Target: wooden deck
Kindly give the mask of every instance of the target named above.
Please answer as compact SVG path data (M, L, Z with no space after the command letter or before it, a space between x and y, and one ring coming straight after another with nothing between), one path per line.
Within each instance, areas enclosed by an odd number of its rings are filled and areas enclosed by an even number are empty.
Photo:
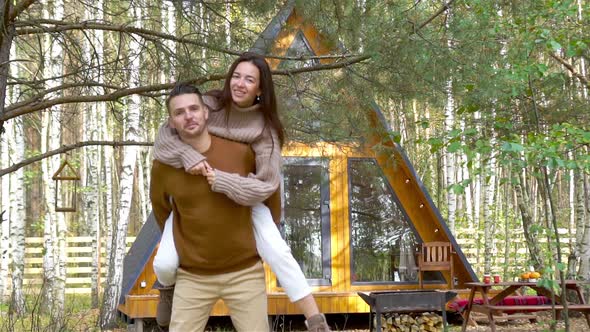
M356 291L352 292L318 292L313 294L317 302L321 312L328 314L333 313L369 313L369 306L358 296ZM150 318L155 317L158 298L158 294L147 294L143 295L127 295L125 304L119 305L119 310L130 318ZM284 292L274 292L268 294L268 315L290 315L301 314L294 304L290 302L287 296ZM220 299L212 309L211 316L224 316L228 315L228 310L224 303ZM469 289L453 289L458 293L458 297L464 298L468 298L469 294Z

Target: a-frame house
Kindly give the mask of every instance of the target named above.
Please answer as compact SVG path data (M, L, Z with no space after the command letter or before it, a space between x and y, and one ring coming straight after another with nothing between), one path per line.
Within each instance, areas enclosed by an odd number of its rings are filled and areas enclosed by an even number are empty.
M369 312L369 307L356 293L362 291L418 289L415 253L421 243L437 241L450 242L454 248L455 287L460 289L465 282L477 281L476 276L402 148L388 137L389 126L377 105L366 106L372 129L366 132L365 146L348 147L340 144L320 142L310 145L290 143L283 148L284 164L284 202L283 233L306 274L322 313L350 313ZM151 288L155 280L152 263L159 236L155 220L150 216L125 260L124 281L119 310L124 317L134 319L154 317L159 293ZM288 2L269 24L251 50L262 54L285 55L291 50L319 56L338 52L330 48L316 28L299 15L292 2ZM267 268L268 315L301 314L288 299L273 273ZM446 287L451 274L445 272L425 274L425 289L441 289ZM213 307L212 315L227 315L227 308L220 302ZM268 59L273 68L280 67L280 59ZM387 148L371 149L375 144L383 145ZM329 63L329 59L323 59L321 63Z

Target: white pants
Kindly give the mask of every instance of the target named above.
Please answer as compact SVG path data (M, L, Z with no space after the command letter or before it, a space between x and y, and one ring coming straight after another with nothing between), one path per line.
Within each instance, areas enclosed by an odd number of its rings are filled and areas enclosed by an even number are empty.
M268 207L261 203L252 206L252 217L254 234L258 253L276 275L281 285L285 290L290 300L293 302L297 301L310 294L311 290L303 273L299 265L293 256L290 249L286 243L282 238L280 233L273 221L272 216ZM175 247L173 235L173 214L171 214L166 221L157 253L154 259L153 265L154 271L160 283L165 286L170 286L176 283L176 273L179 266L179 258Z

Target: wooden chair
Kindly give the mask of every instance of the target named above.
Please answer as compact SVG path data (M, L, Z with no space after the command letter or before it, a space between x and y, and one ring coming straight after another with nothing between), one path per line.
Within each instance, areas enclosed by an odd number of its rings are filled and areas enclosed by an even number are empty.
M428 242L422 244L422 249L420 253L418 253L418 269L419 285L420 289L423 289L423 271L450 271L450 278L448 283L449 289L453 289L454 280L453 256L455 253L450 242Z

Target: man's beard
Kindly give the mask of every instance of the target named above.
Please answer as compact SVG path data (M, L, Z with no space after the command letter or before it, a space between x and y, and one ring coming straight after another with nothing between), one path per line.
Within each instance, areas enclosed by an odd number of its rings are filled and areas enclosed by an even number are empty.
M202 136L204 136L203 135L205 131L205 126L201 126L199 130L195 131L187 131L183 130L182 132L179 132L179 135L187 139L196 139Z

